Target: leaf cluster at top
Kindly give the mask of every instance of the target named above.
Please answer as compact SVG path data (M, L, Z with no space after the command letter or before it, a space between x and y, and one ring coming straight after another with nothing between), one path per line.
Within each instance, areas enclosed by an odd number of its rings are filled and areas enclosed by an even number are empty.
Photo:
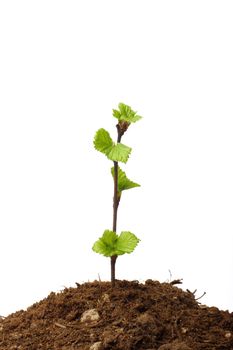
M107 158L113 161L126 163L127 162L132 149L129 147L119 142L114 143L109 133L105 129L101 128L96 133L94 139L94 145L95 149L101 152L107 156ZM118 110L113 109L113 116L118 119L119 125L125 122L127 127L130 123L134 123L142 118L141 116L137 115L137 112L133 111L131 107L123 103L119 103Z
M120 109L118 110L113 109L113 116L119 120L120 121L124 121L129 123L133 123L141 119L142 117L138 115L137 116L137 112L133 111L131 107L123 103L119 103L118 108Z

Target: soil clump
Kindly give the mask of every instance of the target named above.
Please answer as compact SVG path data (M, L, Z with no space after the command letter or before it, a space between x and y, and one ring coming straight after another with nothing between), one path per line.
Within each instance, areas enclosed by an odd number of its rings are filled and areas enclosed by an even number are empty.
M79 285L75 288L66 288L58 293L51 292L48 297L32 305L25 311L21 310L0 320L0 350L109 350L113 349L120 350L233 350L233 313L222 311L215 307L208 307L199 303L195 298L195 293L178 288L174 283L161 283L157 281L147 280L144 284L134 281L117 281L114 289L109 282L102 282L96 281Z

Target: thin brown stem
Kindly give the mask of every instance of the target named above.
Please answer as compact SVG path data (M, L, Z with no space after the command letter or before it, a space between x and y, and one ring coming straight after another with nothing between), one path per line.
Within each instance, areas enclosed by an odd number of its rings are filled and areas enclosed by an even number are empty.
M117 228L117 218L118 200L118 162L114 161L114 188L113 205L113 231L116 232Z
M118 162L116 161L114 161L114 187L113 206L113 231L116 232L117 230L117 215L119 202L118 191ZM111 259L111 278L112 286L116 285L115 284L115 267L117 256L112 256ZM119 127L119 125L117 125L118 136L117 139L117 143L120 143L122 135L123 135Z

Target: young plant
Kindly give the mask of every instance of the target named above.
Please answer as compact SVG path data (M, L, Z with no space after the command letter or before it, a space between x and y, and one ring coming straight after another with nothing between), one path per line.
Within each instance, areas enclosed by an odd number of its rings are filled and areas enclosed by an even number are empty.
M113 166L111 170L114 182L113 209L113 223L112 230L105 230L102 236L94 244L92 248L95 252L111 258L111 280L113 287L115 283L115 266L117 258L120 255L133 252L139 241L139 239L132 233L128 231L124 231L119 235L117 235L117 218L118 208L123 191L136 187L139 187L140 185L128 179L124 171L118 165L119 162L125 163L127 162L132 149L129 147L121 143L121 139L131 124L143 118L140 116L128 106L122 103L118 105L118 110L113 109L113 117L117 118L118 122L116 126L117 130L117 141L115 144L107 130L102 128L97 131L94 138L94 148L106 155L109 160L113 161Z

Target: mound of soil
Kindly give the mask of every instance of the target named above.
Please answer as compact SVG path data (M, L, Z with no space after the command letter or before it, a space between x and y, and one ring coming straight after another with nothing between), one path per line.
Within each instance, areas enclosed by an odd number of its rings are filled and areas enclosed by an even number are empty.
M31 306L25 311L19 311L0 321L0 349L17 350L106 350L114 349L129 350L186 350L233 350L233 313L222 311L215 307L207 307L199 303L195 298L195 294L176 287L176 281L169 283L161 283L157 281L147 280L144 285L134 281L116 281L116 285L113 289L110 282L95 282L79 285L75 288L65 288L62 292L56 293L52 292L47 298Z

